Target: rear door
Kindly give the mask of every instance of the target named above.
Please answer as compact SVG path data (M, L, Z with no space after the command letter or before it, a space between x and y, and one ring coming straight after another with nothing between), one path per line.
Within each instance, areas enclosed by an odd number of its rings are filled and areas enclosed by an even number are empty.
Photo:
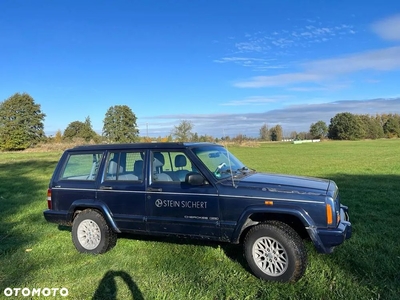
M158 150L149 152L149 164L148 181L146 202L148 214L148 228L151 233L159 233L183 235L216 239L220 238L219 215L219 209L217 189L212 184L206 184L199 186L192 186L185 182L185 177L188 172L199 172L194 163L184 151Z
M126 231L146 231L145 219L146 215L145 199L144 170L144 161L145 155L143 151L117 150L119 151L109 151L106 159L104 171L97 194L97 199L103 202L108 206L119 229Z

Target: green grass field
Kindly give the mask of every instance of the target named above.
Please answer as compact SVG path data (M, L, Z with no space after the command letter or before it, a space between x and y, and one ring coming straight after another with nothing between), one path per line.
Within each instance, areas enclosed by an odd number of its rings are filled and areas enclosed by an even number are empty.
M328 142L298 145L279 143L267 143L255 148L241 147L228 147L231 151L247 165L260 171L284 173L329 178L335 180L341 190L341 199L350 209L350 216L353 226L353 237L329 255L317 254L310 242L306 242L309 258L308 268L304 277L295 284L270 283L259 280L248 272L242 254L241 246L193 241L126 235L119 238L116 247L105 254L97 256L79 254L72 244L69 229L45 222L42 212L47 207L46 200L47 185L61 152L40 152L0 153L0 299L19 299L19 297L6 297L3 292L7 288L68 288L68 297L49 297L63 299L395 299L400 298L400 139L350 142Z

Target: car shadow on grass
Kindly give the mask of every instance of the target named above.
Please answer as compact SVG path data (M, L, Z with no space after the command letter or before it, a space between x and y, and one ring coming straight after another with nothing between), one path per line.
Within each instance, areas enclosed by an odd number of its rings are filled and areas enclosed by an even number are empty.
M164 237L166 236L159 236L139 234L123 233L118 234L118 239L123 239L143 241L154 242L166 243L171 244L185 245L205 247L210 247L216 249L221 248L225 254L231 261L236 262L242 266L246 271L251 272L244 257L243 252L243 245L239 244L232 244L215 241L191 238L182 238L174 236ZM58 230L64 231L71 232L71 227L63 225L58 225ZM116 246L118 248L118 241Z
M248 272L251 272L243 254L243 244L230 244L230 243L201 239L182 237L171 236L167 237L163 236L143 235L124 233L118 235L118 239L127 239L143 241L156 242L172 244L184 245L204 247L208 247L216 249L220 248L224 253L230 260L239 264Z

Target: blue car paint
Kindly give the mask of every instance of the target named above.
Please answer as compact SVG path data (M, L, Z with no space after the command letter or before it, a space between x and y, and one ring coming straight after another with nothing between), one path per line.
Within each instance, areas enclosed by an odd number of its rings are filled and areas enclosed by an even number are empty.
M326 203L339 203L338 187L330 180L287 175L259 173L249 170L221 179L217 178L191 150L205 147L223 147L215 144L205 143L141 143L136 144L80 146L66 151L61 158L50 181L49 188L52 192L52 207L44 212L45 219L50 222L61 224L71 225L76 212L89 208L100 211L114 232L125 232L182 236L234 243L239 243L242 235L248 228L262 222L279 217L279 221L296 220L294 230L307 232L318 252L325 253L333 252L333 248L351 237L352 227L348 220L337 221L334 215L335 225L327 225ZM181 151L191 160L196 169L204 178L204 185L192 185L187 182L174 183L162 182L151 182L149 151ZM145 175L142 181L133 183L128 182L113 183L111 191L104 183L105 161L109 151L122 150L138 149L146 153L144 164ZM92 181L80 180L69 181L57 179L65 164L66 159L70 153L89 153L103 153L97 179ZM336 210L342 209L347 216L348 208L339 204Z

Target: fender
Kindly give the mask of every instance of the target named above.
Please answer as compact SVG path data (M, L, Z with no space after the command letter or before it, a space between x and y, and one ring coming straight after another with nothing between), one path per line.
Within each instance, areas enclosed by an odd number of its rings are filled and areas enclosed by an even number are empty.
M272 214L291 215L297 217L302 223L306 229L312 227L316 226L311 218L303 208L296 206L283 205L281 206L276 205L267 207L265 205L261 206L251 206L244 210L240 217L238 221L235 229L232 235L232 243L238 243L243 230L247 228L246 223L250 218L250 216L257 213L268 214ZM313 240L313 236L309 236L312 238Z
M103 215L106 221L113 231L117 233L121 233L121 232L114 221L112 215L109 208L108 207L104 202L96 200L90 199L80 199L82 200L77 200L72 203L70 207L67 216L67 221L68 219L71 223L72 222L74 214L76 210L91 208L99 210Z

